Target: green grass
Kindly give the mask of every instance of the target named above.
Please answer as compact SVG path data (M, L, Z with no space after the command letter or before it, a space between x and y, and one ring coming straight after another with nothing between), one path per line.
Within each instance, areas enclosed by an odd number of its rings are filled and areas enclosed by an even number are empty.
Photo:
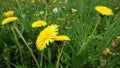
M116 37L120 35L120 4L119 0L70 0L66 3L64 3L64 0L58 0L54 3L52 0L48 3L47 4L45 0L43 0L40 2L37 0L33 3L29 0L24 0L26 1L20 0L0 0L0 22L2 22L2 20L6 17L2 14L7 11L12 10L15 12L14 16L18 17L19 21L14 22L14 23L18 22L18 25L14 24L15 28L12 30L10 24L3 26L0 23L0 68L119 68L120 66L120 39L116 39L118 38ZM37 28L32 28L31 25L35 20L43 20L47 22L47 25L56 24L60 25L59 26L59 35L66 35L70 37L71 41L67 41L50 43L43 51L39 51L36 47L35 43L38 35L44 28L45 27ZM112 9L114 14L114 15L110 16L106 16L99 19L99 14L95 9L96 5L97 6L100 5L108 7ZM109 48L113 55L109 55L105 56L102 53L105 48ZM116 40L118 46L114 49L111 45L113 40ZM60 10L56 13L53 12L53 9L57 7ZM72 8L78 10L74 13L72 12ZM40 13L40 11L44 11L44 14L41 14ZM95 30L95 27L97 23L97 22L99 23ZM35 16L36 14L40 14L40 15L39 16ZM37 62L38 64L35 63Z

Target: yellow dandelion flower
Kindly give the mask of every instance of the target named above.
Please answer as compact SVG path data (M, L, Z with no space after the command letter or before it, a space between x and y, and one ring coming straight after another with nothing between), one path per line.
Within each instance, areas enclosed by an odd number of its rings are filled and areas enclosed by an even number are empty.
M36 46L38 49L39 50L44 50L46 47L47 44L48 46L50 41L50 43L54 42L54 39L58 33L58 25L51 25L47 27L42 31L41 31L38 37L37 38L36 42Z
M17 20L19 18L15 17L7 17L9 18L5 18L2 22L2 25L4 25Z
M107 48L103 50L103 55L108 56L106 55L112 54L112 53L109 48Z
M111 9L103 6L97 6L96 5L95 10L101 14L102 15L107 15L105 16L113 15L113 13Z
M59 35L61 36L57 36L53 39L56 41L64 41L68 40L69 42L70 38L69 37L64 35Z
M48 24L44 21L39 20L34 22L33 21L32 27L39 27L47 25Z
M7 12L4 12L4 16L9 17L13 16L14 15L14 11L11 10Z

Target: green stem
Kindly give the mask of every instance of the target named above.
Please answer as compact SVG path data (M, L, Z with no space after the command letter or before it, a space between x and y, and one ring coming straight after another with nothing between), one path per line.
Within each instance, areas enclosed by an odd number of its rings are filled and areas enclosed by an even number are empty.
M40 64L41 68L42 68L42 67L43 63L42 65L43 59L44 51L41 51L41 53Z
M15 27L14 25L15 29L20 36L27 47L31 54L34 60L37 65L38 68L40 68L37 60L32 50L29 46L24 38L16 26Z
M94 34L95 33L98 26L101 20L101 18L99 17L97 22L92 32L88 38L87 42L82 45L82 46L79 50L77 54L77 55L81 54L81 53L86 47L92 38Z
M40 63L40 67L42 68L43 64L43 59L44 51L41 51ZM45 11L45 17L44 19L46 22L47 18L47 3L46 5L45 8L46 6Z
M56 68L59 68L60 63L60 59L63 52L63 50L65 46L66 40L63 44L63 45L61 49L60 51L58 48L58 54L57 59Z
M46 3L45 14L45 22L47 20L47 16L48 14L47 15L48 10L47 12L47 7L48 5Z
M20 54L22 66L24 66L23 61L22 53L20 44L19 43L18 38L17 37L13 26L11 26L11 29L15 38L17 44Z
M63 52L64 54L64 48L66 44L66 41L64 41L63 45L60 51L58 48L58 54L57 59L56 68L59 68L60 63L60 59ZM67 23L67 26L70 28L70 23ZM67 32L67 36L68 34L70 29L68 29Z
M59 68L60 60L61 54L63 54L59 51L61 50L58 50L58 54L57 59L56 68Z

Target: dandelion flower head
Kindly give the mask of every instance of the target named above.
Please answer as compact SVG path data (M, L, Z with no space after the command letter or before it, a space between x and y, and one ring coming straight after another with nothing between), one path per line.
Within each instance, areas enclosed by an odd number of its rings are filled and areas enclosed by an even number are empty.
M18 20L18 18L16 17L7 17L9 18L5 18L2 22L1 24L4 25L12 22Z
M68 40L69 42L70 38L69 37L64 35L59 35L61 36L57 36L53 39L56 41L67 41Z
M10 10L11 11L4 12L4 16L9 17L13 16L14 15L14 11Z
M101 14L102 15L107 15L105 16L113 15L113 13L111 9L103 6L97 6L96 5L95 10Z
M40 32L39 36L37 38L36 42L36 46L38 49L39 50L44 50L45 49L48 44L49 46L49 41L50 43L54 42L54 38L57 36L58 32L58 25L52 24L54 25L47 26L44 30Z
M37 21L36 21L32 23L32 27L39 27L47 25L48 24L44 21L39 20Z

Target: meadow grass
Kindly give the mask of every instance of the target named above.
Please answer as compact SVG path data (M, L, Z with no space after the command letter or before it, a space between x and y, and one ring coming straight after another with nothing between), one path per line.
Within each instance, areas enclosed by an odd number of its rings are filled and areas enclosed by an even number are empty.
M120 38L118 38L120 35L120 4L119 0L67 0L16 0L0 0L0 23L4 19L6 18L3 13L13 9L14 13L14 17L15 15L20 20L13 22L12 26L11 24L1 25L1 23L0 24L0 68L119 68L120 66ZM32 28L32 23L37 20L42 20L47 22L47 25L55 24L59 25L59 35L66 35L72 40L68 41L63 41L50 43L45 49L41 51L36 48L36 40L39 34L43 29L47 27L48 26L37 28ZM112 10L114 14L110 16L105 16L101 17L100 15L95 9L96 6L104 6L108 7ZM110 49L111 54L104 55L103 52L106 48Z

